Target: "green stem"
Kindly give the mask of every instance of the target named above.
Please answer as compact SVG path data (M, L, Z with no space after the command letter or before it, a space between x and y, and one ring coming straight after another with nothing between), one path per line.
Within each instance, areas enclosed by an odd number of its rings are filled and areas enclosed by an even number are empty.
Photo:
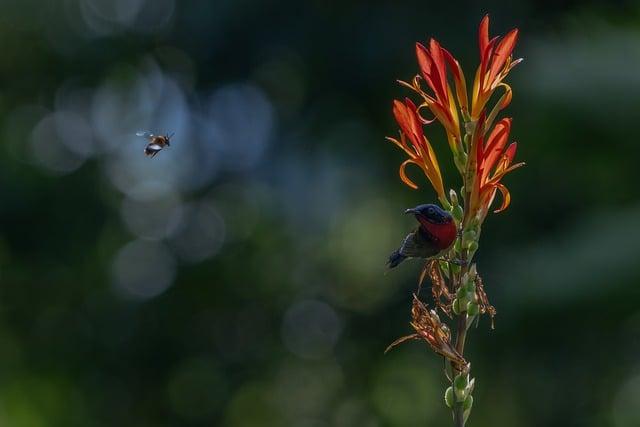
M463 356L467 330L467 312L459 314L457 322L457 332L455 345L456 349L461 356L462 354ZM463 402L456 402L453 409L454 427L464 427L464 415ZM461 372L453 367L454 377Z
M474 185L476 162L476 149L473 142L478 142L476 139L476 123L471 123L471 121L465 117L465 134L464 138L466 151L466 159L464 167L461 172L464 189L464 193L462 196L464 200L464 215L460 225L463 232L468 228L472 213L471 208L471 197ZM466 339L468 318L466 310L458 315L456 332L455 347L458 353L464 357L464 348ZM468 270L474 254L469 252L466 248L461 250L460 257L467 263L453 282L457 282L457 286L453 286L455 291L462 285L461 279ZM464 402L457 402L457 398L452 410L455 427L464 427L465 423L464 414ZM455 387L453 381L457 375L461 373L452 363L452 387Z
M468 330L467 323L468 316L466 311L460 313L457 318L456 337L454 345L457 352L464 357L464 350L466 339L466 335ZM464 427L465 422L464 417L464 402L457 402L456 398L456 402L452 408L455 427ZM463 285L462 280L463 275L468 272L471 256L467 251L463 249L461 255L462 259L466 261L465 265L457 278L457 286L454 288L458 289ZM462 372L452 365L453 379Z

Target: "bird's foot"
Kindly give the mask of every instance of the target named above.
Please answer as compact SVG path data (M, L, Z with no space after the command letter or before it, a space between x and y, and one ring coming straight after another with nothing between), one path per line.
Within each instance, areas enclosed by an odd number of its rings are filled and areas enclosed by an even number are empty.
M467 265L467 262L464 260L457 258L452 259L442 258L434 258L439 261L443 261L449 263L459 266L463 266Z

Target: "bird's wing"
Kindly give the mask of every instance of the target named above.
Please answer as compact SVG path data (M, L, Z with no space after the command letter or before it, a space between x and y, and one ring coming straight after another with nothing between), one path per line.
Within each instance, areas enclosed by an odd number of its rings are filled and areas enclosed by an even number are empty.
M417 240L415 235L417 231L414 231L407 235L403 241L399 251L403 255L409 257L420 257L420 250L421 252L420 246Z
M422 232L418 228L408 235L405 238L399 251L404 256L416 258L428 258L437 254L438 252L429 236Z

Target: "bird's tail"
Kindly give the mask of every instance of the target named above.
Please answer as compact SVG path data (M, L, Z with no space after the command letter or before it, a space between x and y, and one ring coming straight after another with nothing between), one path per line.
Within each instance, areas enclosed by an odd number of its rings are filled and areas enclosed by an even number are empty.
M407 258L407 257L399 252L399 250L395 250L389 257L388 262L387 260L387 265L390 269L394 268Z

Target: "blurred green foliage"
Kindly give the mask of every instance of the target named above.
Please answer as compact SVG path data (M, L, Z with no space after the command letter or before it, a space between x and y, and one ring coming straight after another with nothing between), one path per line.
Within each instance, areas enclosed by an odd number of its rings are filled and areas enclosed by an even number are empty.
M514 200L506 213L490 216L484 228L478 259L489 295L498 311L495 331L485 319L471 335L467 352L477 379L472 426L640 426L640 205L637 174L640 85L640 7L634 2L542 2L490 3L350 1L346 2L121 0L5 1L0 6L0 224L0 425L24 427L57 426L390 426L449 425L441 361L420 343L408 343L383 356L387 344L407 333L411 295L419 268L417 262L384 275L384 260L413 223L402 215L404 208L435 199L425 179L420 192L403 187L396 172L403 155L383 138L396 132L390 112L391 99L407 95L394 81L417 73L412 44L433 36L456 55L469 76L477 63L476 26L485 12L491 13L493 35L517 26L523 32L516 53L526 59L510 75L515 98L506 113L515 118L512 135L519 143L518 158L529 164L506 179ZM171 147L152 160L141 154L145 142L133 136L138 129L176 133ZM429 135L444 166L445 185L457 188L443 135L433 128Z

